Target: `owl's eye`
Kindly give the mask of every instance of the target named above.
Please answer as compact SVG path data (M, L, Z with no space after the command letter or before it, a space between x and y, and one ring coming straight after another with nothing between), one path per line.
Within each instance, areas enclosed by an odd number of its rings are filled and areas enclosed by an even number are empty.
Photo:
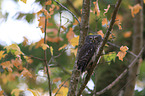
M99 37L95 37L95 40L99 39L97 38Z
M94 38L89 38L91 40Z

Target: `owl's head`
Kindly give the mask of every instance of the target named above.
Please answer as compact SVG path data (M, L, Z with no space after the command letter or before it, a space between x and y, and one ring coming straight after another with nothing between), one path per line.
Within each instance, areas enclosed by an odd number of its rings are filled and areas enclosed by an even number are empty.
M102 36L100 35L88 35L85 40L85 43L89 43L98 44L102 41Z

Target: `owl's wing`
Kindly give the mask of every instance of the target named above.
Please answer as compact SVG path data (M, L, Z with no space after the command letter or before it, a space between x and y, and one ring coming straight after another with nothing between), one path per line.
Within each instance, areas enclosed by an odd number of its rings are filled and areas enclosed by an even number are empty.
M80 50L78 60L77 62L78 70L82 70L80 71L83 72L85 71L87 66L95 52L95 49L93 45L89 43L85 44L84 44Z

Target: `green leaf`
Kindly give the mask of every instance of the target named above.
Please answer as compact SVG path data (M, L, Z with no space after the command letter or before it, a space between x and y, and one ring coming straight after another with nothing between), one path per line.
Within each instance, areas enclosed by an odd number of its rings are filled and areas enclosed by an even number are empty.
M112 63L111 62L109 62L113 60L115 63L116 53L117 52L109 52L109 53L103 56L106 61L108 61L108 64Z

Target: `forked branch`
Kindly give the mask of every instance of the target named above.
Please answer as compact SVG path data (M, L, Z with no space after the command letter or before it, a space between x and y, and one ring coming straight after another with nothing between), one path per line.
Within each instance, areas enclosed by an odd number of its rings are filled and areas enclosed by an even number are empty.
M138 59L141 55L143 52L144 48L142 48L140 52L136 57L129 65L127 68L127 69L124 70L113 82L106 87L100 91L94 94L95 96L98 95L100 95L104 93L105 92L110 89L122 79L132 66L134 66L134 65L138 60ZM95 94L96 94L96 95L95 95Z
M85 88L85 87L90 79L94 69L95 69L95 68L97 64L96 64L98 61L100 57L104 47L108 40L109 36L111 33L111 31L115 22L116 16L120 5L122 0L118 0L115 6L115 9L114 9L112 17L110 23L109 27L106 33L100 48L99 49L99 50L94 62L93 63L92 67L88 70L88 73L86 77L85 76L85 80L81 86L77 94L77 96L79 96L83 93L82 92Z

